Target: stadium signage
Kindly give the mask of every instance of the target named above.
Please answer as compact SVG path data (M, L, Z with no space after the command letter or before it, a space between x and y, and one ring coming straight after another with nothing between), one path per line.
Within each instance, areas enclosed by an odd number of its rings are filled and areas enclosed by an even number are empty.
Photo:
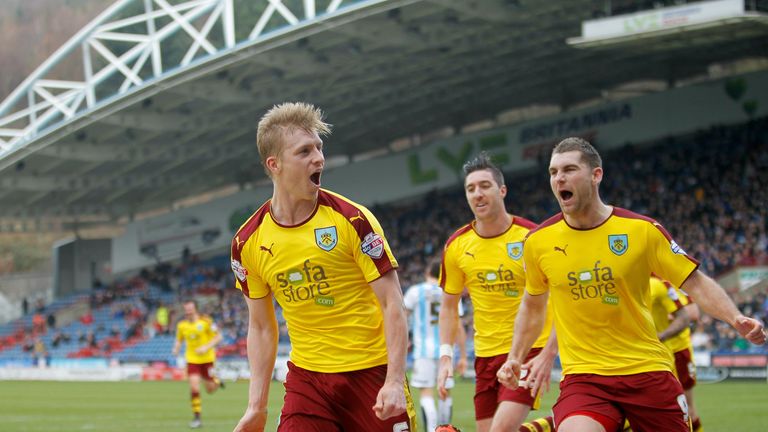
M756 379L765 380L768 376L768 371L764 368L728 368L728 378L737 379Z
M716 0L699 2L692 4L655 9L594 20L587 20L582 23L582 39L592 41L622 37L708 23L714 21L736 17L744 14L744 0Z
M487 151L496 165L503 166L509 162L509 154L505 152L508 145L508 131L500 131L492 134L480 137L476 140L467 140L457 148L453 153L450 146L441 145L435 151L436 160L460 178L463 164L471 155L481 151ZM438 170L434 168L423 170L419 154L415 153L408 157L408 169L411 181L415 185L432 182L438 180ZM500 153L499 149L505 150Z
M764 266L757 266L755 267L750 267L740 268L738 271L739 282L741 290L746 290L766 279L768 279L768 267Z
M768 366L768 357L764 354L712 354L711 365L717 367L760 367L764 368Z
M567 117L544 123L523 128L520 132L519 141L523 145L534 141L547 140L551 140L562 137L570 136L586 130L632 118L632 106L627 103L619 105L612 105L599 109L572 116Z
M523 145L542 142L548 143L559 138L576 135L583 136L584 132L633 118L633 109L629 103L610 105L600 108L534 125L523 127L518 134L518 144ZM494 162L503 167L511 162L509 145L514 141L514 130L506 129L466 140L458 145L454 142L438 145L434 151L434 161L446 168L460 179L462 166L472 155L482 151L488 152ZM409 175L412 185L419 185L438 181L440 169L436 167L425 168L420 153L411 153L407 162ZM537 155L539 149L533 144L523 151L523 159L531 159L531 147Z

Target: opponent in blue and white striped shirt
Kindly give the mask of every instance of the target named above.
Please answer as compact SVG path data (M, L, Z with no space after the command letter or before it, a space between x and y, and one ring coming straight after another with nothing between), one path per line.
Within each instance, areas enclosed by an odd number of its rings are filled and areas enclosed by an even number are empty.
M405 306L408 311L412 338L412 351L414 362L410 385L420 390L420 402L424 422L427 431L433 431L437 425L450 423L452 411L452 399L450 395L444 400L439 400L436 409L432 390L436 385L440 344L438 320L443 290L438 284L440 268L440 260L434 260L428 264L424 282L411 286L407 291L404 297ZM459 325L457 336L460 354L456 369L459 374L463 373L467 363L466 356L465 341L466 337L463 326ZM459 314L463 315L462 307L459 303Z

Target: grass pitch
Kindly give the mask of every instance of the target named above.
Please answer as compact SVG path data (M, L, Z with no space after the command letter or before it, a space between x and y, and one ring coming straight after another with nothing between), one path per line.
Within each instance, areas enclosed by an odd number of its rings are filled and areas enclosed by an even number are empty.
M0 432L75 432L79 431L142 432L174 432L189 431L187 424L191 418L187 383L183 382L128 382L106 383L16 381L1 381L0 386ZM768 385L764 382L723 382L714 384L701 384L696 388L695 403L701 415L705 430L712 432L721 431L760 432L768 430ZM203 431L231 431L244 410L247 399L247 382L229 383L226 390L211 395L203 394ZM454 391L454 423L465 432L474 431L474 422L472 401L473 382L459 380ZM267 431L275 431L277 418L282 404L283 386L274 382L270 394L270 410ZM558 392L555 387L544 399L541 410L532 414L534 418L549 412ZM418 405L418 397L413 396Z

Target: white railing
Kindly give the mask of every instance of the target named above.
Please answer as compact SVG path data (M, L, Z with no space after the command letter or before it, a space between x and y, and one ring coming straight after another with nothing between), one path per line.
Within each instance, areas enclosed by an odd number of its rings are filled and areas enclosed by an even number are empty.
M156 82L171 73L260 39L277 30L321 20L334 14L343 6L355 3L379 3L383 0L119 0L80 31L22 82L0 105L0 159L39 137L41 133L61 126L96 109L102 101L122 96L151 82ZM53 72L64 60L70 65L73 60L83 68L68 79L55 78Z

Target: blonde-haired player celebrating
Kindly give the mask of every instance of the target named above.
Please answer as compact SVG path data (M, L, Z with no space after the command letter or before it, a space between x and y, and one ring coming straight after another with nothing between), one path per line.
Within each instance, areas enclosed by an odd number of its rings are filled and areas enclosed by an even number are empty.
M262 163L273 184L273 194L236 233L231 244L231 262L237 286L245 297L249 312L247 347L251 376L248 407L235 430L239 432L263 431L266 420L269 385L276 356L278 334L273 298L282 306L292 346L285 385L286 393L277 431L332 431L413 432L415 425L415 414L405 376L407 326L402 294L396 271L397 264L378 221L367 208L320 187L324 163L322 135L330 133L320 110L306 103L284 103L274 107L263 116L258 125L257 144Z

